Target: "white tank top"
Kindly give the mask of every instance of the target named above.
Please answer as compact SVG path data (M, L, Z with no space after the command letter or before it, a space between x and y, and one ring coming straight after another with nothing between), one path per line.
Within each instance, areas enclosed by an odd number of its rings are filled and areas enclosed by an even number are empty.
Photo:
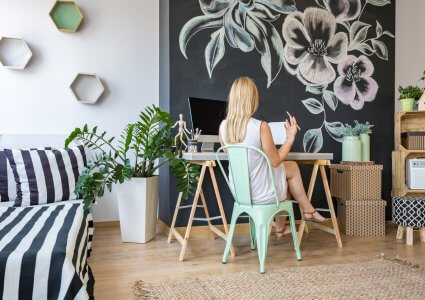
M250 178L250 183L252 203L257 205L262 204L268 204L275 203L275 197L272 178L270 178L270 174L268 170L268 166L266 161L260 153L253 151L248 151L248 159ZM261 121L251 118L247 124L246 136L241 144L254 147L262 150L260 133L261 125ZM276 168L273 168L279 200L284 200L286 195L286 177L284 165L282 164ZM226 119L220 124L219 133L222 140L227 146L226 137ZM231 172L229 172L229 178L231 183L233 182Z

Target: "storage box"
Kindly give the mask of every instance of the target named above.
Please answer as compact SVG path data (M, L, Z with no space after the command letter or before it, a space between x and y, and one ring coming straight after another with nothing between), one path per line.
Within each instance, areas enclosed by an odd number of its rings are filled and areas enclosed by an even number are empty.
M357 236L361 237L376 236L385 236L385 208L387 204L385 200L379 200L349 201L342 199L337 199L337 212L339 228L348 236Z
M407 149L410 150L425 150L425 132L406 132L401 134L402 145Z
M332 196L338 198L349 200L358 200L381 199L382 171L384 166L380 165L355 165L335 164L330 166L330 180L331 182L330 187Z

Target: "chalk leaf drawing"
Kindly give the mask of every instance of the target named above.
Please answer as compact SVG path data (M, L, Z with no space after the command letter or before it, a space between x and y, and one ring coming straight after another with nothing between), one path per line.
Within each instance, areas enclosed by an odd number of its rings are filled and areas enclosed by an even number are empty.
M324 90L323 92L323 96L324 100L333 111L335 111L338 105L338 99L335 93L331 91L327 90Z
M323 107L322 103L317 100L313 98L308 98L310 99L303 100L302 102L309 112L313 114L319 114L324 111L324 107Z
M222 28L218 30L211 34L211 39L206 48L205 49L205 56L207 65L207 69L210 77L212 76L212 72L215 67L220 61L224 56L225 52L225 33L224 28Z
M366 0L367 3L377 6L383 6L391 3L391 1L389 0Z
M197 16L191 19L185 24L180 32L179 39L180 50L186 59L188 58L186 51L187 45L191 38L197 33L205 29L217 29L211 35L211 40L206 47L205 54L205 61L209 76L212 77L214 69L223 58L225 53L226 41L231 47L239 49L243 52L249 52L255 49L261 55L261 65L267 76L267 88L275 80L281 70L283 62L283 44L282 39L272 22L276 21L282 14L289 14L296 11L294 0L199 0L199 4L204 16Z
M304 148L305 152L319 152L323 145L323 137L322 130L321 128L317 128L315 129L311 129L306 132L303 139Z
M342 142L344 126L342 122L328 120L328 113L337 111L339 101L355 110L361 110L367 102L372 102L376 97L378 89L378 84L372 77L374 70L373 62L367 57L375 56L383 60L388 60L389 55L387 46L381 38L387 36L394 39L394 34L387 30L376 20L375 28L373 37L372 24L360 20L367 5L382 6L390 4L390 0L314 0L318 7L309 7L303 11L296 11L285 18L282 29L282 35L285 41L283 66L289 74L296 76L300 82L306 86L306 92L313 94L315 98L310 98L301 101L304 106L312 115L323 115L323 121L321 127L308 130L304 135L303 141L304 151L309 152L315 152L320 151L323 145L323 128L336 142ZM321 94L321 101L317 99ZM344 31L338 31L341 27Z
M343 133L345 126L340 122L325 122L325 127L329 135L335 140L339 142L342 142L343 137Z

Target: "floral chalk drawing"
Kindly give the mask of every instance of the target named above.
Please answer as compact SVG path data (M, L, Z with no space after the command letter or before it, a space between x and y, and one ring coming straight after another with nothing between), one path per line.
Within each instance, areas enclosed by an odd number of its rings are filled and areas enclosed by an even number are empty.
M390 4L391 0L310 0L317 5L308 7L303 11L297 11L295 0L198 0L203 15L193 17L181 29L179 37L179 46L184 57L188 59L186 48L191 39L200 32L206 29L213 29L210 40L205 47L205 65L211 79L214 69L224 57L227 45L245 52L257 51L260 55L262 67L267 77L267 88L275 81L283 69L297 78L311 97L300 101L310 114L323 117L322 125L318 128L309 129L304 133L303 142L304 152L318 152L323 148L324 131L337 142L342 142L344 124L336 120L331 121L331 114L336 113L339 103L350 106L356 112L364 108L365 104L374 101L379 88L377 82L373 79L374 65L369 57L376 57L382 60L388 60L388 49L382 38L386 36L394 39L392 32L384 29L377 19L375 25L362 21L362 15L368 5L380 7ZM284 17L281 34L276 28L275 23L280 17ZM372 32L373 25L376 29Z
M331 63L336 64L340 63L347 56L348 38L346 33L342 32L335 33L336 27L335 17L327 10L312 7L305 9L304 13L296 12L288 16L285 20L282 31L286 44L284 53L284 57L287 63L293 66L297 66L299 78L304 84L320 85L327 84L334 81L336 76L335 71ZM292 67L290 73L294 73Z
M303 138L304 152L319 152L323 145L323 128L337 143L342 141L344 126L342 122L327 120L327 107L331 112L336 111L339 101L355 110L361 110L367 102L371 102L375 99L379 86L372 77L374 70L373 62L367 57L375 55L382 60L388 60L388 50L385 44L381 39L384 35L394 38L393 34L388 31L384 31L380 23L376 21L374 37L368 38L368 33L372 25L361 21L361 17L366 5L382 6L390 4L390 0L368 0L364 1L358 0L314 0L319 7L307 7L304 12L296 11L285 18L282 30L282 35L286 43L284 49L284 66L287 72L297 77L301 83L306 86L306 91L316 96L301 101L304 106L311 114L324 116L321 127L307 130ZM327 89L333 82L333 90ZM343 27L347 32L336 30ZM314 97L321 97L320 101ZM335 67L337 68L338 76L336 74Z
M364 102L370 102L374 100L378 90L378 84L371 76L374 71L374 67L370 59L363 55L358 58L350 54L345 60L345 61L338 65L338 72L340 76L334 81L334 90L336 95L341 102L345 104L350 105L353 109L358 110L362 109L364 105Z
M211 39L205 50L205 63L211 79L214 69L224 56L226 41L231 47L240 49L243 52L249 52L256 49L261 56L261 64L267 76L268 82L268 87L274 81L281 70L283 62L283 43L279 33L272 23L279 18L281 14L290 14L296 10L294 0L199 0L200 7L204 15L195 17L189 20L183 27L179 36L179 45L182 53L187 59L186 48L188 43L195 34L204 29L211 28L217 29L211 35Z

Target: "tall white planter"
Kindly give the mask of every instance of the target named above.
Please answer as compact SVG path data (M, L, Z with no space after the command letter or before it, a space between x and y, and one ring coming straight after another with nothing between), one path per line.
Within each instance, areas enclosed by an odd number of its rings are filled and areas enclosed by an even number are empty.
M148 178L133 178L117 186L118 202L121 234L122 242L146 243L155 237L157 213L158 193L158 184L159 180L157 176Z

